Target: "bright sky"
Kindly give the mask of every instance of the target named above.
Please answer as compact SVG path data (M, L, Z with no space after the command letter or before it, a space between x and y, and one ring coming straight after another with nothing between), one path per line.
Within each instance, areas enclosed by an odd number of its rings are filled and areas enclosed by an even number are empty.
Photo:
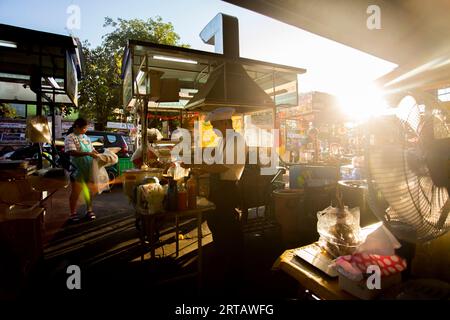
M87 39L93 46L100 45L102 35L109 31L103 27L104 17L131 19L136 18L144 19L160 15L165 22L172 22L176 32L180 35L182 43L190 44L192 48L207 51L214 51L213 47L202 43L198 35L204 26L219 12L235 16L239 19L241 56L249 58L299 67L307 69L307 73L299 78L299 88L301 92L316 90L339 95L350 95L375 79L393 69L395 65L362 52L239 7L217 0L57 0L43 0L39 1L25 0L0 0L0 23L9 24L32 29L62 34L68 34L66 23L68 17L67 8L71 5L79 5L81 12L81 28L73 33L82 40Z

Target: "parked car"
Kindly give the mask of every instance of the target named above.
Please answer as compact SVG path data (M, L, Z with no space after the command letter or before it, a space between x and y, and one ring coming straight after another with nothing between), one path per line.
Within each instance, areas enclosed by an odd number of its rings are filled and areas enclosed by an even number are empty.
M60 140L57 140L55 146L56 148L55 153L55 157L52 156L52 147L50 144L44 143L41 149L44 163L44 167L49 167L53 164L54 166L66 169L68 171L72 171L70 156L63 151L64 147L64 143ZM34 144L30 144L5 154L0 159L21 160L31 160L36 162L40 151L38 145ZM108 166L105 168L109 178L109 191L112 190L116 183L116 179L119 175L118 166L117 164ZM97 141L93 142L94 148L98 149L103 148L103 144Z
M115 147L119 147L122 149L116 154L120 157L130 157L130 151L128 145L126 141L128 137L124 134L120 133L101 131L87 131L86 134L90 139L94 146L99 152L103 152L103 148ZM68 134L64 132L63 137L64 137ZM64 151L62 146L62 150L60 151Z

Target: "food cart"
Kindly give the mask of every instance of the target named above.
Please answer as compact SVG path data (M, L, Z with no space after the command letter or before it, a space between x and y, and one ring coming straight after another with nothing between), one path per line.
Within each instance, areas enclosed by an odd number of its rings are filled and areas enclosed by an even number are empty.
M297 75L304 73L304 69L286 66L239 57L239 43L236 18L218 14L199 35L207 43L215 43L216 53L133 40L129 40L124 56L122 67L124 107L136 114L137 118L136 126L140 131L138 144L142 145L144 164L139 170L131 170L125 173L125 190L133 190L132 184L136 185L152 176L165 177L163 171L146 166L147 133L148 121L152 113L160 112L169 109L179 111L183 118L198 119L202 135L195 143L195 147L201 147L210 140L208 124L202 121L204 114L217 108L226 106L234 108L236 112L233 122L245 133L246 125L252 125L252 118L256 119L261 112L269 112L270 129L276 129L275 121L276 107L280 105L295 105L297 101ZM154 226L154 218L159 214L146 215L136 204L136 199L129 191L129 197L136 207L137 213L150 218L149 225ZM256 190L248 191L242 197L248 201L243 206L246 210L252 206L251 199ZM276 150L272 144L279 138L275 135L266 140L266 148ZM264 204L263 193L254 201L255 206ZM200 211L207 211L199 206L191 212L201 219ZM166 216L171 215L180 216L182 211L166 210ZM220 33L224 34L222 43L217 37L216 42L210 40ZM256 138L254 147L258 148L262 139ZM151 237L155 236L152 228L146 235ZM253 186L258 186L260 181L255 180ZM211 211L213 205L206 208Z

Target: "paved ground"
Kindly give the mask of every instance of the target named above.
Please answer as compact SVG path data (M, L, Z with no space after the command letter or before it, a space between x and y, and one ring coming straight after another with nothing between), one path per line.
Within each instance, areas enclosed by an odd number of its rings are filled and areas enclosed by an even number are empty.
M162 244L156 251L158 259L149 260L148 249L141 246L136 228L133 208L129 204L120 186L110 192L95 197L94 208L98 218L94 221L86 221L73 225L67 225L66 221L69 213L68 204L68 190L60 190L47 204L48 210L45 218L46 240L44 258L21 292L21 298L33 298L37 296L45 299L67 297L93 298L98 297L149 297L181 301L192 298L204 299L217 297L257 299L279 298L287 299L296 295L297 285L291 278L279 272L271 272L271 266L283 249L279 244L277 230L269 227L264 233L258 226L247 232L245 238L245 259L241 262L243 278L238 282L230 284L223 281L223 258L219 253L214 251L212 240L207 224L203 222L204 264L203 286L201 290L197 290L197 278L186 276L196 270L197 264L196 224L194 220L183 221L181 226L184 239L180 241L181 251L179 257L175 257L173 224L168 223L163 226L160 239ZM82 289L78 291L69 291L66 286L67 275L66 270L69 265L79 265L82 275ZM141 261L141 254L145 254L145 259Z

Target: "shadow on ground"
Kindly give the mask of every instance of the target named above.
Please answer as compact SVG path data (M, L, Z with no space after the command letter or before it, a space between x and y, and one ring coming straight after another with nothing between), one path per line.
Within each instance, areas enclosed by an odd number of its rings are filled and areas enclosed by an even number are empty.
M44 257L32 273L19 296L20 299L62 299L78 297L83 298L141 298L145 297L167 301L183 301L193 299L289 299L297 294L297 283L283 273L270 270L272 265L283 250L276 227L260 228L247 228L244 247L245 257L241 263L241 278L237 281L224 280L224 271L223 258L215 249L210 235L204 232L204 270L200 288L197 276L188 276L197 270L197 254L195 234L196 222L192 220L183 221L181 228L187 239L182 242L179 257L174 256L174 230L172 225L165 224L160 236L161 242L156 259L148 259L148 248L141 245L135 223L134 212L128 205L120 189L116 188L112 193L97 197L95 208L98 217L96 221L86 221L75 225L53 224L60 226L58 230L49 230L51 235L45 248ZM78 265L81 271L81 290L68 290L66 283L69 276L66 268L71 265ZM141 260L141 255L145 255L146 260ZM120 206L110 205L119 202Z

